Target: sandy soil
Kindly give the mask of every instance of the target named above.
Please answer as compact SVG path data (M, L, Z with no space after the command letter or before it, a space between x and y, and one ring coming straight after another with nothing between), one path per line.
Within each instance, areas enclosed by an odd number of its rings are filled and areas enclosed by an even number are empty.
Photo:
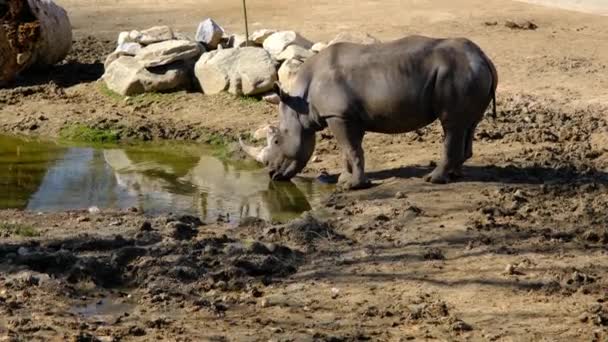
M252 28L293 28L314 40L326 40L343 30L365 31L387 40L412 33L440 36L466 36L477 42L495 62L499 71L498 116L486 118L477 131L474 158L467 164L463 180L443 186L425 184L421 178L439 158L441 136L437 125L409 134L387 136L370 134L365 140L370 175L376 186L364 191L337 193L327 199L325 209L279 227L251 219L234 228L221 223L201 226L191 217L147 217L135 212L37 214L12 211L0 211L3 235L0 245L0 335L9 340L131 340L230 341L479 340L506 341L605 340L608 336L607 273L608 137L606 118L608 111L608 22L602 17L513 2L493 0L432 1L255 1L249 1ZM112 50L117 31L164 23L192 34L198 20L211 15L230 31L242 30L239 1L97 1L60 1L70 12L75 30L75 50L66 62L46 74L24 75L14 89L0 90L0 131L57 136L63 127L78 122L92 127L116 129L123 138L208 140L217 133L231 139L276 118L276 109L270 104L221 96L182 93L121 99L107 94L95 80L103 73L103 56ZM339 151L328 131L318 136L317 162L309 164L304 176L340 172ZM514 30L504 26L505 21L524 19L538 24L537 30Z

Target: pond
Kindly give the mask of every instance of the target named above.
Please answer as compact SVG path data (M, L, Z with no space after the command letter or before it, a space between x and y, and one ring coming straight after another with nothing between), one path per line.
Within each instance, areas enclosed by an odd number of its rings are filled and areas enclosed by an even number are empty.
M254 162L238 162L216 157L216 151L208 146L183 143L156 143L97 148L88 146L75 146L51 141L0 135L0 210L9 208L43 212L85 209L94 206L102 209L122 209L134 207L146 214L185 213L198 215L207 222L212 222L220 218L233 223L244 217L256 217L273 221L287 221L320 204L321 199L332 190L331 186L314 180L297 178L290 182L271 182L265 170Z

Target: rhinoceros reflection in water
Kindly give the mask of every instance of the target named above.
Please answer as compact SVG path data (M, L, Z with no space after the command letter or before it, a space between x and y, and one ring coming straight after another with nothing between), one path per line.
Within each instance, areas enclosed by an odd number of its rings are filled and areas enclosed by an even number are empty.
M210 156L202 156L196 166L182 179L194 185L207 194L207 205L208 213L214 212L236 214L240 217L254 216L269 220L280 219L284 216L290 216L311 209L305 195L297 186L292 183L277 184L270 181L265 170L247 171L237 170L235 166Z
M134 163L126 151L120 150L105 150L104 155L106 161L115 171L117 183L128 190L133 196L140 199L139 205L144 210L182 210L199 212L204 219L213 220L222 215L230 214L231 219L253 216L269 220L273 220L291 217L311 208L302 191L292 183L274 184L270 182L265 171L240 171L235 166L210 156L201 156L196 164L184 174L177 174L171 166L156 162ZM307 187L307 193L312 191L311 187Z

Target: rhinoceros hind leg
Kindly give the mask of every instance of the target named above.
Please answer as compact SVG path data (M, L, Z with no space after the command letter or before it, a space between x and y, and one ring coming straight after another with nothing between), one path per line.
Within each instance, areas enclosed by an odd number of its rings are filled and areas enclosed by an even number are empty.
M436 184L445 184L449 182L450 178L450 174L459 170L465 160L466 130L460 129L446 129L446 133L444 141L444 150L442 160L432 172L424 178L428 182Z
M465 153L465 161L469 159L473 156L473 144L475 133L475 131L477 124L474 124L467 132L466 140Z

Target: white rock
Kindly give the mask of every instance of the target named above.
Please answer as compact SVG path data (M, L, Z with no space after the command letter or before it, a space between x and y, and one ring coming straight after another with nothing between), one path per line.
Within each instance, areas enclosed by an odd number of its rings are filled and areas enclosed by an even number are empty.
M319 43L315 43L311 48L311 52L312 51L316 53L317 53L323 50L324 49L328 46L327 44L322 42L317 42Z
M171 28L167 26L156 26L142 31L141 30L140 34L135 41L143 45L147 45L161 42L174 39L174 34Z
M165 65L178 61L198 59L203 52L201 46L195 42L184 40L171 40L149 45L140 50L140 51L136 56L137 61L146 67L153 67Z
M195 75L204 93L209 94L216 94L226 90L231 93L237 95L255 95L271 90L277 78L276 70L272 58L264 49L252 47L246 47L244 48L235 48L218 50L203 54L195 66Z
M128 40L132 42L138 42L142 36L142 35L139 31L135 30L131 30L133 31L130 31L128 36Z
M147 92L159 92L188 87L190 81L188 69L184 64L174 64L157 68L152 73L138 62L135 57L125 56L121 56L109 65L104 74L103 79L109 89L121 95L126 96L136 95ZM98 213L100 209L92 207L88 209L90 213Z
M126 55L134 56L140 52L142 48L142 47L139 43L131 42L126 42L121 44L116 48L115 52L120 52L125 54Z
M130 56L124 52L120 51L115 51L113 52L107 56L104 62L104 70L107 70L110 64L117 60L119 57L126 56Z
M97 214L101 212L101 210L97 207L95 206L93 206L88 208L89 213L93 214Z
M311 42L294 31L281 31L275 33L271 35L264 41L263 46L273 57L277 56L282 52L289 46L293 45L297 45L309 50L312 46L312 42Z
M273 34L277 32L276 30L268 29L264 29L260 30L257 30L253 32L250 36L250 40L258 44L263 44L266 39Z
M125 43L132 42L132 41L129 36L129 32L127 31L122 31L124 32L120 32L117 41L117 46L123 45Z
M313 51L309 50L297 45L292 45L287 47L284 51L279 54L276 58L279 61L283 61L291 59L296 59L301 61L305 61L307 59L315 55Z
M279 69L278 74L279 81L282 88L288 92L291 91L297 75L298 70L302 66L303 62L299 60L295 59L291 59L284 62Z
M371 44L380 43L380 40L367 33L361 32L340 32L334 39L327 44L332 45L341 42L347 42L361 44Z
M270 92L262 96L262 99L267 102L273 104L277 105L280 103L280 99L279 95L274 92Z
M208 49L216 49L222 38L224 34L223 28L219 26L216 22L209 18L201 22L198 27L195 37L195 40L199 42L204 44Z
M21 256L25 256L25 255L29 254L29 250L25 247L24 248L23 246L18 248L17 254Z

